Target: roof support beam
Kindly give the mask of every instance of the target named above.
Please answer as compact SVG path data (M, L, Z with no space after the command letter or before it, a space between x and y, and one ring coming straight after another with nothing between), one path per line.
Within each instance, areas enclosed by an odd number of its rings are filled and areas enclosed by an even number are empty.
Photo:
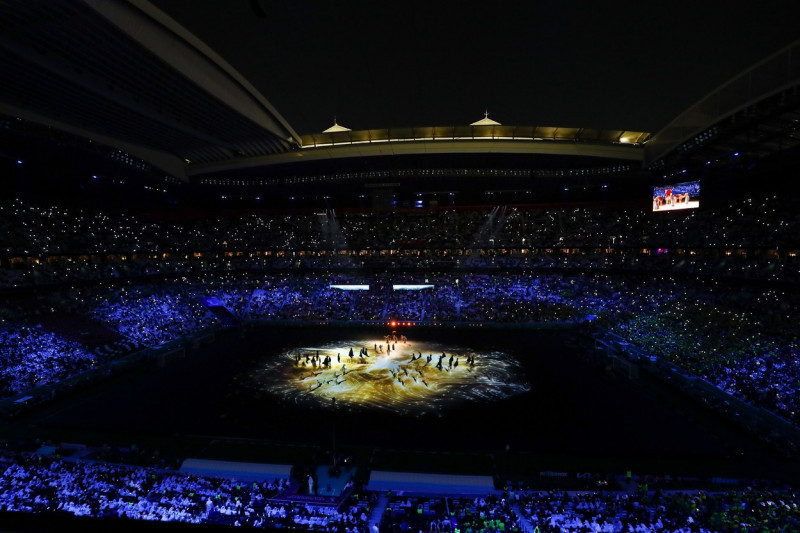
M208 143L224 147L225 142L210 135L206 134L157 112L151 108L136 101L132 95L125 94L123 90L113 90L103 79L92 79L86 74L80 74L73 69L69 68L69 65L50 56L36 53L32 49L24 47L6 37L0 36L0 49L4 50L3 53L11 53L45 70L78 86L86 92L88 98L95 94L99 102L105 99L173 129Z
M0 102L0 112L6 115L19 117L29 121L48 126L101 143L110 147L122 150L148 163L170 175L183 181L188 181L185 162L178 157L171 154L134 144L68 124L33 112Z
M210 94L233 110L254 122L284 141L287 146L300 143L300 137L269 102L247 80L210 48L163 12L145 0L112 1L106 0L82 0L89 6L115 26Z

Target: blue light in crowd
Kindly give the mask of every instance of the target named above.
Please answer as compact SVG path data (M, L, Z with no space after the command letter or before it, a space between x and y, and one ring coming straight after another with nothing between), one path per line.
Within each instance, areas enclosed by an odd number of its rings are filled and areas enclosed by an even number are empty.
M95 175L90 176L93 178L91 179L98 179L98 177L99 176Z
M18 160L15 162L19 165L23 164L23 161L22 160Z
M202 303L207 307L218 307L223 306L223 304L218 298L214 297L206 297L201 299Z
M738 157L740 155L738 151L736 152L734 152L733 157Z

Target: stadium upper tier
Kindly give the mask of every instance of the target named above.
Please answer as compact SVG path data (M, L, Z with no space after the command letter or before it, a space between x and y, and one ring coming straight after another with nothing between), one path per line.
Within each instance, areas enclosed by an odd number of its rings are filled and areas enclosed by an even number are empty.
M772 196L735 202L715 209L657 213L637 209L617 210L577 208L544 209L505 207L482 209L405 210L392 213L351 212L338 214L333 211L299 214L240 214L236 216L195 218L185 222L92 212L64 207L39 207L18 201L0 206L0 228L6 235L0 242L0 288L67 283L80 280L158 275L181 272L225 270L302 269L406 269L425 270L471 268L538 270L616 270L701 275L716 278L742 278L795 283L800 279L797 259L800 255L799 222L793 198Z

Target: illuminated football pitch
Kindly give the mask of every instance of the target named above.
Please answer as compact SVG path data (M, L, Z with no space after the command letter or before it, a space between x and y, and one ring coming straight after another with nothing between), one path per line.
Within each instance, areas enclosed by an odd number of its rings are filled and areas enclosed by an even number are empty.
M247 385L291 404L329 409L389 411L398 414L417 415L441 413L452 407L471 402L487 403L527 392L530 384L519 362L509 354L499 351L479 351L454 344L389 338L350 339L328 342L316 346L297 346L283 351L264 361L249 376Z
M89 431L91 435L145 435L163 436L210 435L214 437L322 446L334 441L341 446L370 446L402 450L513 450L550 454L585 454L618 458L624 456L698 459L705 465L710 458L724 460L729 452L714 434L686 415L703 416L692 402L688 412L675 407L680 398L663 401L675 392L642 375L637 381L625 379L602 366L589 364L569 331L455 329L449 328L406 330L412 339L387 352L384 328L270 327L225 337L141 374L123 373L91 394L64 395L48 409L37 409L16 419L21 427L50 431ZM362 362L359 354L364 347L368 351Z

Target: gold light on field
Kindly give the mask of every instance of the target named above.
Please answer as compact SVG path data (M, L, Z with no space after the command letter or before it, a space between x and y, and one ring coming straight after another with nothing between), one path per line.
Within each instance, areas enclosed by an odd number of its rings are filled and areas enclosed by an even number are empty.
M526 392L531 387L519 362L507 353L495 351L483 352L462 347L431 342L406 341L381 338L336 341L319 346L297 347L266 360L247 380L251 386L291 403L317 408L356 410L361 409L386 410L402 414L417 415L442 412L448 408L467 402L487 403Z

